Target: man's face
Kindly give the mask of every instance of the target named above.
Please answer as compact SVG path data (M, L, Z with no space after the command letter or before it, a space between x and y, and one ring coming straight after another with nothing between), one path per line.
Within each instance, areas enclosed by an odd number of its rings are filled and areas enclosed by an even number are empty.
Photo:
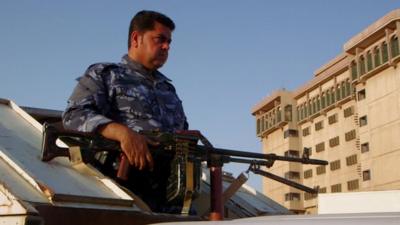
M157 22L155 22L153 30L147 31L143 33L137 33L137 38L133 40L135 42L133 51L135 51L137 58L141 64L150 70L154 70L160 68L167 61L171 40L171 30L167 27Z

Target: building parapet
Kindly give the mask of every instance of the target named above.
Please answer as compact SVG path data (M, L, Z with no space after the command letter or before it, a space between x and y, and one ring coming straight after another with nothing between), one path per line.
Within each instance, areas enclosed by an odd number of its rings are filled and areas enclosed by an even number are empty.
M300 98L306 94L308 90L316 88L323 83L332 78L332 77L341 73L348 69L348 65L349 63L347 55L348 54L342 53L335 58L319 69L315 71L315 77L304 85L292 92L294 96L295 100Z
M357 46L359 48L365 48L375 42L379 39L385 36L385 28L394 29L396 28L395 20L400 20L400 9L396 9L387 14L369 26L361 32L353 37L345 43L343 48L345 52L355 55Z
M268 111L276 106L275 103L277 101L279 102L282 95L283 95L289 92L284 89L280 89L276 91L275 91L270 95L265 98L254 106L252 109L252 115L256 115L258 111Z

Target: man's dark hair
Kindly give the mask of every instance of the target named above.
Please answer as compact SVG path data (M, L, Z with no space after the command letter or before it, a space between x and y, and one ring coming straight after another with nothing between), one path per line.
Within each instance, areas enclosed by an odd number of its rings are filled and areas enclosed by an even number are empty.
M132 18L132 19L130 23L128 41L128 50L131 46L131 35L133 31L143 32L151 30L155 29L154 28L154 23L157 22L167 27L172 31L176 28L174 23L170 18L163 14L155 11L144 10L139 12Z

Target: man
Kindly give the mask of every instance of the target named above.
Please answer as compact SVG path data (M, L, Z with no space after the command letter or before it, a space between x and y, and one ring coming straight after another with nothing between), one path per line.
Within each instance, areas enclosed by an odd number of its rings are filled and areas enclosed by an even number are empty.
M149 151L148 144L157 144L137 133L142 130L158 130L170 132L187 129L188 125L181 103L170 80L157 70L164 65L167 60L170 47L172 31L175 27L174 22L166 16L160 13L152 11L140 11L132 19L130 24L128 42L128 54L123 57L121 63L99 63L90 66L82 77L78 78L78 83L69 99L67 107L63 115L63 123L65 128L82 132L97 132L106 138L120 142L121 149L128 159L131 165L144 172L140 180L136 176L134 181L130 180L128 185L134 185L130 188L146 201L154 211L163 211L155 206L161 202L151 203L153 195L160 194L160 189L154 182L142 186L143 178L154 176L154 180L160 179L161 174L155 175L150 171L154 168L162 173L166 165L160 166L154 165L153 156Z

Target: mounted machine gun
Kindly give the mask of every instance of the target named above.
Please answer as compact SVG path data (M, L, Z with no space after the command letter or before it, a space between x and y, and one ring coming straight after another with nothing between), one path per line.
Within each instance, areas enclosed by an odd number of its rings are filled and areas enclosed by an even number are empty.
M171 164L171 171L168 178L168 182L165 186L166 192L166 199L170 202L181 205L181 214L189 214L191 203L193 198L199 191L201 179L201 163L206 162L210 170L211 188L211 208L210 219L214 220L218 220L222 219L223 211L222 188L222 168L223 164L232 162L239 163L244 163L249 165L248 171L255 173L310 193L316 194L319 191L276 175L261 169L262 167L271 168L276 160L283 161L296 162L304 164L327 165L327 161L309 158L309 151L305 150L301 158L297 157L279 156L275 154L265 154L218 148L213 147L209 141L198 131L189 131L185 130L174 133L168 133L156 131L141 131L140 133L148 138L158 142L159 146L150 149L153 154L160 152L169 156ZM129 164L126 158L119 149L119 143L114 141L108 140L98 135L65 130L60 123L58 124L44 124L42 148L42 161L49 161L56 157L64 156L69 158L72 163L94 163L97 153L106 152L115 152L120 151L120 156L116 162L114 162L117 171L115 179L126 180L129 174L133 169ZM59 147L56 143L57 139L60 139L72 147L67 148ZM198 144L200 141L202 145Z

